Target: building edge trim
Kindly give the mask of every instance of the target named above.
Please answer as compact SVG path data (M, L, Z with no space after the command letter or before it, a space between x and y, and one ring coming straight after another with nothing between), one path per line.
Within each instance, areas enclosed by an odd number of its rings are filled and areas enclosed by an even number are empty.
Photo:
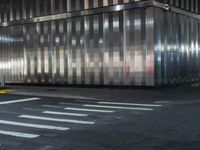
M152 3L154 4L151 4L155 7L157 7L167 11L169 11L179 14L189 17L200 20L200 15L198 14L187 11L180 8L178 8L166 3L158 2L155 0L153 0Z
M123 4L110 6L98 8L95 8L86 10L82 10L58 14L51 15L38 17L33 18L29 19L26 19L14 21L0 23L0 27L5 27L18 25L34 23L45 22L49 21L65 19L77 17L92 15L106 13L119 12L125 10L135 9L140 8L145 8L151 6L152 6L152 0L146 0L148 1L144 1L129 3Z

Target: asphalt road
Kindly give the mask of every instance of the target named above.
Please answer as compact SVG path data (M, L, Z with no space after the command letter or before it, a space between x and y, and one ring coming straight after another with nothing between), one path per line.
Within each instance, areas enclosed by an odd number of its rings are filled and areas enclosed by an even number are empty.
M183 102L173 103L155 101L155 103L143 100L140 104L138 101L130 101L125 103L121 101L112 100L108 101L96 100L60 98L34 97L30 96L11 95L0 95L0 150L84 150L169 150L199 150L200 146L200 101L196 101L188 103Z

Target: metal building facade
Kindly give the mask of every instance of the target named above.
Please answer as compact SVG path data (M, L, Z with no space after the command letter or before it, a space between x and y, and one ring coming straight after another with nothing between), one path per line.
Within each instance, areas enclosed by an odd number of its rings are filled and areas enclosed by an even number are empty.
M171 84L178 83L183 83L198 82L200 79L200 14L200 4L199 0L158 0L160 3L155 2L155 5L160 7L154 8L154 46L155 68L155 85ZM163 2L164 3L171 4L166 8L168 9L163 11L162 6Z
M200 73L199 48L200 36L199 38L200 26L198 16L197 4L195 0L188 10L182 3L183 1L123 0L25 0L6 0L1 2L0 14L0 73L6 76L6 83L32 83L55 84L105 85L120 85L149 86L185 82L198 81Z

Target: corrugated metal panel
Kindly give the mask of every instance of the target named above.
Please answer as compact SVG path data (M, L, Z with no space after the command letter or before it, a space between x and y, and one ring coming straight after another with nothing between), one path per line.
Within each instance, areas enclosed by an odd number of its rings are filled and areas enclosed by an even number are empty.
M1 12L0 18L1 22L7 22L17 20L25 19L29 19L34 17L43 16L54 14L57 14L67 12L82 10L97 8L126 3L145 1L143 0L1 0L0 3L0 8Z
M200 24L198 19L199 15L191 16L198 11L197 0L189 1L163 0L162 2L175 6L171 11L163 11L162 6L136 9L126 10L103 12L96 12L88 15L82 14L71 17L51 18L44 21L31 20L25 24L9 26L0 29L0 72L6 76L6 82L13 83L46 83L94 85L126 85L149 86L177 83L182 83L194 81L198 81L200 76L199 44ZM13 0L2 1L0 11L1 13L0 18L2 22L9 21L32 18L37 16L61 13L69 11L97 8L124 3L137 2L132 0L110 0L112 1L88 0L82 1L78 0L68 1L64 0L54 1L56 0L47 1L33 0L29 1L23 0L19 1L22 5ZM31 3L32 5L27 6L27 2ZM177 8L185 9L186 11L181 10ZM194 12L188 14L188 11Z
M200 30L199 29L200 25L199 20L195 19L179 14L168 11L164 11L158 8L154 8L155 22L155 78L155 83L156 85L176 83L182 83L194 81L198 81L200 76L200 72L199 67L200 64L199 59L199 34Z
M150 86L154 86L154 56L152 43L154 26L153 13L153 8L149 8L145 9L138 9L109 13L102 13L94 15L71 18L46 22L33 23L2 28L0 30L0 44L1 48L0 71L5 73L6 78L6 82L13 83L48 83L71 84L107 85L129 85ZM108 1L108 4L104 1L102 5L111 5L121 1ZM96 3L89 3L89 7L98 6ZM29 16L31 16L32 12L28 12Z
M197 13L198 14L200 13L199 4L199 0L156 0L156 1L169 4L178 8L179 8L189 11L193 13Z

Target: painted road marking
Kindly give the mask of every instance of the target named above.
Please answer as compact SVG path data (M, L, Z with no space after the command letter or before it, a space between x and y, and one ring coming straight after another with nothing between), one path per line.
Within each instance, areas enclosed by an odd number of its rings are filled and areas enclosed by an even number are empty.
M121 105L134 106L138 106L151 107L162 107L162 105L149 104L145 104L131 103L124 103L110 102L98 102L96 103L103 104L107 104L111 105L109 104L114 105Z
M114 111L109 110L105 110L93 109L88 109L76 108L72 107L68 107L66 108L65 109L65 110L69 110L80 111L95 112L109 113L113 113Z
M53 118L38 116L26 115L22 115L18 117L23 118L33 119L42 120L48 121L63 122L72 123L81 124L95 124L95 122L89 121L74 120L68 119Z
M15 90L7 90L3 89L5 90L0 90L0 94L8 94L9 92L13 92Z
M19 113L8 111L0 111L2 113L14 115L19 115Z
M31 101L40 100L40 98L34 97L33 98L29 98L25 99L14 100L8 101L0 102L0 105L9 104L18 103Z
M43 107L52 108L57 108L62 109L65 108L57 105L40 105Z
M72 113L60 112L50 111L45 111L42 113L49 114L62 115L75 116L77 116L84 117L89 115L87 114Z
M0 130L0 134L12 136L24 138L36 138L40 136L40 135L25 133L20 132L6 131Z
M43 129L56 130L60 130L64 131L65 130L69 130L69 128L54 126L44 125L36 124L26 123L20 122L10 121L4 120L0 120L0 124L12 125L17 126L29 127L34 128Z
M113 106L99 105L90 105L86 104L82 106L86 107L90 107L103 108L117 109L133 110L138 110L147 111L151 111L154 109L148 108L141 108L127 107L123 107Z

